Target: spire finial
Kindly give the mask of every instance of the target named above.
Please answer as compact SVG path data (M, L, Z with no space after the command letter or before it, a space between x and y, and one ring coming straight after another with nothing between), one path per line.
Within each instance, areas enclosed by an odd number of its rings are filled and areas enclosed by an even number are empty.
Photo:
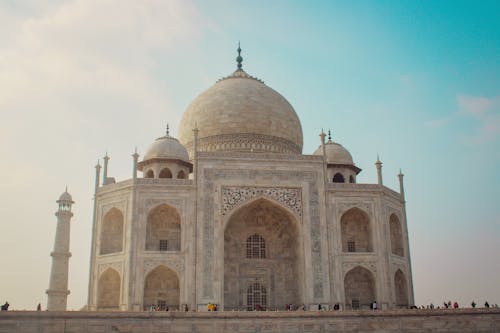
M65 190L66 194L68 191L68 186L66 185Z
M166 129L166 136L169 137L169 125L167 122Z
M328 141L331 141L331 131L329 128L328 133Z
M238 42L238 50L237 48L238 55L236 59L237 62L237 66L240 71L242 68L242 64L243 58L241 56L241 51L240 42Z

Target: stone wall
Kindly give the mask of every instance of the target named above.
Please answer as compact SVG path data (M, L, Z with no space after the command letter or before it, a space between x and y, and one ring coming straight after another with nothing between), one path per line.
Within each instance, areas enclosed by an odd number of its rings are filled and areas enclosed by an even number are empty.
M470 333L489 333L500 332L500 309L465 309L453 310L403 310L381 311L341 311L337 312L321 311L261 312L87 312L33 312L9 311L0 312L0 333L140 333L222 333L265 332L276 333L309 332L313 333L340 332L430 332L447 333L451 332Z

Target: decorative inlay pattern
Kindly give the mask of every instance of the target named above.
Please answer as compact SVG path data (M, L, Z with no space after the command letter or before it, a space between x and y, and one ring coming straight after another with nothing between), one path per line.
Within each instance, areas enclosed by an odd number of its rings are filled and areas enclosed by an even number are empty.
M222 187L222 200L221 215L225 216L228 213L234 208L251 199L261 196L267 197L275 200L286 207L288 207L301 221L302 215L302 196L300 188L290 188L268 187L240 187L235 186L231 187Z
M144 276L147 276L152 270L161 265L163 265L170 269L174 270L178 273L180 273L184 271L184 263L181 259L175 258L165 258L167 259L155 260L149 260L145 261L144 266ZM181 276L178 277L181 278Z
M103 272L104 272L109 268L111 268L117 271L120 275L121 277L122 273L122 262L113 262L109 263L99 264L98 269L98 276L101 276Z
M376 276L377 268L376 263L372 262L366 262L362 261L364 262L347 262L343 263L342 267L343 271L343 276L345 276L348 272L354 268L359 266L367 269L373 273L375 277Z
M246 133L241 133L237 134L223 134L200 138L198 140L198 152L225 151L233 151L262 152L286 153L291 154L301 154L301 147L291 141L278 137L260 134ZM191 141L185 144L186 149L192 154L193 142Z
M371 217L372 215L373 217L372 211L373 207L372 203L357 201L355 202L342 202L338 203L337 208L338 206L338 212L340 216L347 211L352 208L358 208L362 210Z

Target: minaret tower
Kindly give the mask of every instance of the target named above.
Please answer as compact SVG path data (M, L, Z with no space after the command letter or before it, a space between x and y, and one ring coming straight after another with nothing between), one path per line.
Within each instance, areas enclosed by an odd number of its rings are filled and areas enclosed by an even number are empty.
M56 237L55 235L54 249L51 254L52 258L52 265L49 285L49 289L45 292L48 294L47 310L52 311L66 311L67 307L67 297L70 292L68 289L68 266L71 255L69 251L70 237L70 221L73 215L71 211L71 207L73 203L71 195L66 190L57 201L59 205L58 211L55 214L57 218Z

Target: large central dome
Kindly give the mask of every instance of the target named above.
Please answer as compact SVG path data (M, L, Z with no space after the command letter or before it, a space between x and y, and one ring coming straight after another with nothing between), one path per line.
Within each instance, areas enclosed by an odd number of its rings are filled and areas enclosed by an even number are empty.
M288 153L301 154L303 142L301 125L297 115L288 101L276 91L266 85L261 81L249 75L241 69L241 57L238 68L232 75L218 81L214 85L194 99L183 114L179 127L179 140L188 150L192 152L193 138L193 128L198 128L199 132L198 151L242 151Z

